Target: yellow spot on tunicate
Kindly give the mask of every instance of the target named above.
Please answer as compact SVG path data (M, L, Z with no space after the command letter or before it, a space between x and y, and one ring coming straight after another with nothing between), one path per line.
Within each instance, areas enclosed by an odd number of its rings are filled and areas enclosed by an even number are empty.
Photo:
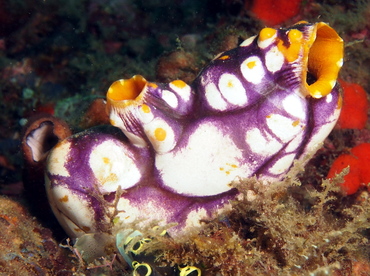
M164 141L166 137L166 131L162 128L156 128L154 132L155 139L158 141Z
M110 120L110 124L114 126L116 125L116 124L115 120L111 119Z
M308 22L304 20L300 20L302 21L299 21L293 25L305 24L308 24Z
M159 86L157 84L153 83L148 83L148 86L153 88L157 88Z
M231 169L227 170L226 171L224 167L220 167L219 169L220 171L224 171L226 175L229 175L233 169L235 169L239 167L235 164L226 163L227 166L231 167Z
M272 115L267 115L266 118L271 118Z
M226 163L226 165L231 167L233 168L237 168L239 167L235 164Z
M110 159L107 157L103 157L103 161L105 164L109 164L110 163Z
M187 86L187 85L184 81L180 80L175 80L171 82L173 85L181 89Z
M276 34L277 31L275 29L269 28L265 28L261 30L259 36L259 40L262 41L263 41L272 37Z
M283 41L279 39L277 46L280 52L284 55L285 58L288 62L292 62L296 60L301 52L302 48L304 45L303 36L302 32L296 29L291 29L288 33L289 46L285 46Z
M227 87L232 88L234 86L232 81L230 80L229 82L228 80Z
M220 60L225 60L230 58L230 56L226 55L219 57Z
M150 113L151 111L150 107L148 105L144 104L141 106L142 111L145 113Z
M58 200L61 202L68 202L68 200L69 200L67 195L66 195Z
M289 41L290 43L301 42L301 41L303 37L303 36L302 32L296 29L293 29L289 31L288 35Z
M300 121L298 120L296 120L292 122L292 126L294 126L294 127L299 125Z
M107 99L110 100L116 101L131 100L135 99L141 92L145 86L147 82L143 77L139 75L136 75L129 79L123 79L116 81L112 84L108 90L107 95Z
M249 69L251 69L255 67L256 65L256 61L251 61L246 64Z

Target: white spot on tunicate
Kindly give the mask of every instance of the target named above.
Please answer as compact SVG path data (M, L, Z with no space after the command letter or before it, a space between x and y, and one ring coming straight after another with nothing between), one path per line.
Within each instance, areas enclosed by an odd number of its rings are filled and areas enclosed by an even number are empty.
M250 37L242 42L240 45L241 47L245 47L250 45L254 40L256 38L256 34L255 36Z
M163 90L162 93L162 97L165 102L170 106L173 108L177 108L178 104L178 100L176 96L175 96L173 92L167 90Z
M71 142L67 140L64 140L56 145L53 149L49 155L48 160L47 169L50 174L55 175L67 177L70 176L65 166L69 161L68 157L70 150L71 146Z
M244 106L247 102L247 95L245 90L242 84L238 78L234 75L230 74L222 74L219 80L219 84L218 84L220 91L223 96L229 103L240 106Z
M141 137L137 135L127 131L128 130L123 129L122 131L125 135L130 141L131 143L137 147L142 148L147 146L147 144L145 140Z
M94 226L94 211L89 202L85 200L83 196L66 187L60 185L56 185L50 188L47 181L47 194L52 208L54 213L58 219L59 223L63 226L67 233L70 237L77 237L87 232L95 232L96 230ZM66 200L60 200L60 198L66 198Z
M291 94L289 95L283 99L282 103L284 110L290 114L291 115L302 120L307 116L306 107L304 104L305 102L306 101L296 94Z
M188 85L184 83L183 82L184 86L182 87L180 87L173 84L173 82L170 82L169 85L171 89L175 92L186 102L190 101L191 97L191 87Z
M110 121L110 123L114 126L121 128L122 124L123 126L122 120L117 112L118 111L114 108L113 107L110 111L109 117Z
M154 118L154 114L152 113L148 107L144 107L144 109L142 106L138 108L140 119L140 121L144 124L151 122Z
M127 189L135 185L141 179L141 174L135 162L134 158L125 148L123 144L113 141L107 140L95 147L91 153L89 159L89 165L94 175L98 181L99 187L98 187L103 194L116 191L120 185L122 189Z
M279 151L283 145L271 137L270 136L266 137L264 136L258 128L253 128L249 130L248 130L246 134L246 139L245 137L246 142L252 151L257 154L265 156L272 155Z
M235 144L229 135L225 134L220 128L211 124L213 123L202 123L191 135L188 143L178 150L170 152L166 154L156 156L156 167L161 173L164 185L180 194L198 196L207 196L216 195L232 189L228 184L232 182L238 176L248 177L250 174L247 167L243 166L240 162L242 158L242 152Z
M278 47L274 46L267 52L265 58L266 64L265 64L267 68L270 72L274 73L280 70L282 67L285 61L284 55L279 51Z
M144 123L152 120L153 116L151 113L145 114L142 108L143 105L140 106L136 105L128 105L120 109L112 108L110 114L110 121L112 125L117 127L121 129L124 134L125 134L132 144L136 146L141 148L147 146L146 142L143 138L139 136L141 134L137 131L135 127L134 128L130 128L135 122L140 121ZM136 131L136 133L132 132Z
M165 121L161 119L157 118L148 124L144 125L144 131L154 148L156 152L161 154L169 151L173 149L175 145L175 134L171 126Z
M285 143L291 140L301 131L303 126L300 122L296 123L291 119L281 115L277 114L272 114L266 118L266 121L268 126L271 131Z
M302 144L304 136L304 132L301 132L289 142L285 149L285 152L291 152L296 151L298 147Z
M295 157L295 154L289 154L285 156L284 156L275 162L275 164L269 169L269 173L277 175L284 173L285 171L289 169L293 162Z
M326 103L331 103L333 99L333 98L332 94L328 94L325 98Z
M253 83L254 84L259 84L262 80L265 74L265 71L262 64L261 59L256 56L252 56L243 61L240 68L244 78L249 82Z
M211 83L210 83L205 86L205 93L206 99L209 105L214 109L222 111L226 109L227 108L227 104L223 98L221 96L220 92L217 88L215 84Z
M140 136L142 135L134 124L141 123L145 123L150 121L154 118L152 113L150 112L146 114L145 112L145 108L143 109L144 104L140 105L129 105L119 109L112 108L110 115L110 121L113 126L120 128L130 141L134 145L141 148L147 146L146 141ZM147 105L147 109L151 110Z
M327 119L322 125L316 127L314 130L313 134L310 139L308 144L306 145L305 152L310 152L314 149L317 149L317 144L322 143L332 130L338 119L340 113L340 109L336 109L334 113L330 116Z

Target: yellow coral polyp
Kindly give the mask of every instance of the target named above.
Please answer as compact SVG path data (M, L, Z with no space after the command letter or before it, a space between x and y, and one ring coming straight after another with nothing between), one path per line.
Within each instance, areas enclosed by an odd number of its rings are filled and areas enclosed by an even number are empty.
M141 92L145 86L147 82L141 75L136 75L129 79L123 79L116 81L112 84L108 90L107 94L107 98L110 100L117 101L130 100L134 100Z
M312 35L313 43L308 52L308 63L307 68L309 73L310 73L316 78L316 82L310 85L306 84L306 87L310 95L315 98L320 98L329 94L335 85L338 74L343 62L343 52L344 50L343 41L333 28L324 23L320 22L315 25L316 30Z

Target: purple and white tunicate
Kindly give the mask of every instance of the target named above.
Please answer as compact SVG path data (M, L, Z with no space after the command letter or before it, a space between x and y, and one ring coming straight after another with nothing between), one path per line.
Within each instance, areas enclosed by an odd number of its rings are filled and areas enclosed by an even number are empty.
M169 83L152 83L138 75L131 78L114 82L107 92L107 107L113 127L106 126L90 129L72 136L58 143L48 156L46 175L46 187L49 200L54 212L60 223L71 237L75 238L87 233L113 233L131 223L137 223L137 230L154 222L161 225L177 223L167 231L173 237L186 235L189 229L200 226L202 221L212 219L229 207L229 200L237 198L238 191L230 185L234 180L255 176L265 183L282 179L295 161L301 159L327 137L336 122L340 112L341 97L336 86L336 79L343 62L343 41L333 29L324 23L311 24L301 22L291 27L278 29L264 28L259 34L244 41L239 47L220 54L205 67L194 81L189 85L178 79Z

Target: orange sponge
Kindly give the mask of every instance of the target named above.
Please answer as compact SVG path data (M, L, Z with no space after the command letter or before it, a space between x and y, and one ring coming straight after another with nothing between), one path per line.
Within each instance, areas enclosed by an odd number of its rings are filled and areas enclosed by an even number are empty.
M333 163L327 177L331 178L335 176L335 174L339 173L345 168L349 166L350 170L348 174L344 176L344 181L341 185L344 192L348 195L356 193L361 184L366 184L370 183L370 143L363 143L353 148L350 152L350 154L343 154L338 157Z
M280 24L298 14L300 7L301 0L282 0L278 1L274 0L254 0L251 8L251 12L259 19L267 25L271 26L275 25Z
M336 128L347 129L362 129L365 127L368 117L368 101L366 92L359 84L346 82L342 80L338 80L343 89L343 103L341 113L337 123Z

